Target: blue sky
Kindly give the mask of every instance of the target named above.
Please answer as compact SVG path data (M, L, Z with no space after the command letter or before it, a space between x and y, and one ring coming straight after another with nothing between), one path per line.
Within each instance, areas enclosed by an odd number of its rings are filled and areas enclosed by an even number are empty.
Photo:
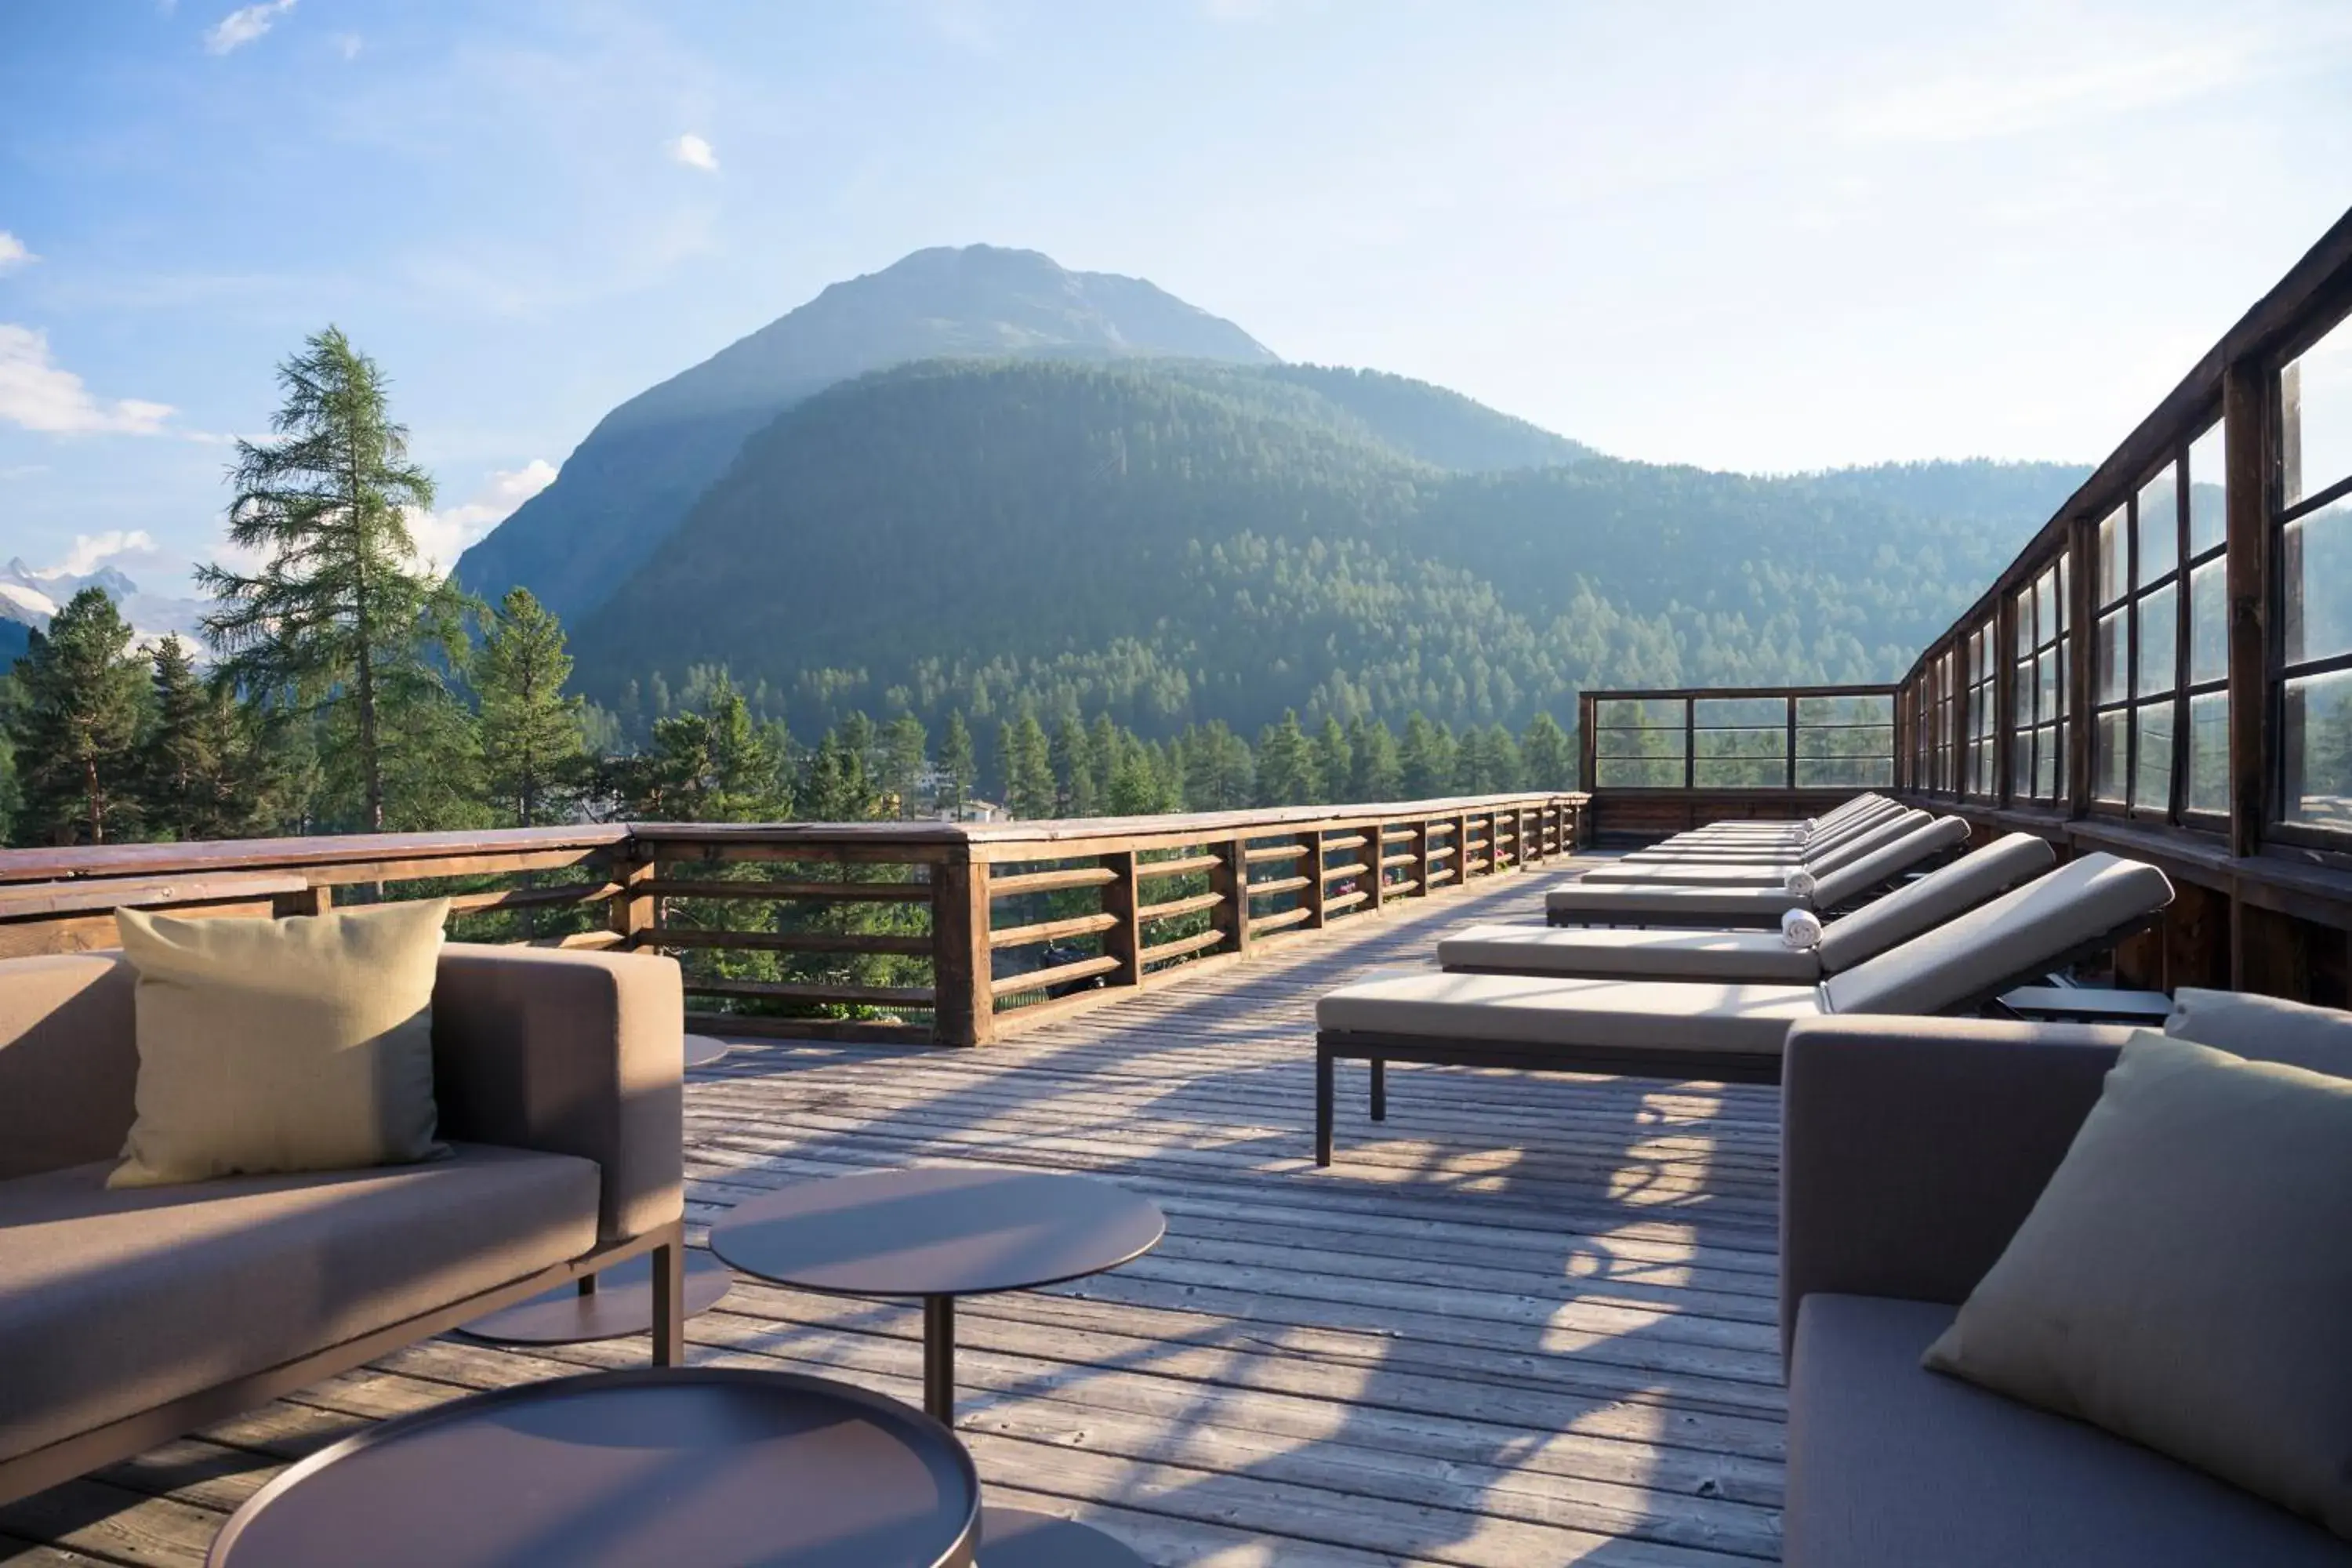
M0 8L0 559L85 565L140 531L134 576L215 551L229 436L264 428L276 363L321 323L339 322L381 361L443 496L428 536L451 550L541 483L605 409L845 278L927 245L983 241L1043 248L1068 266L1137 274L1236 321L1286 357L1378 367L1435 380L1622 456L1773 470L1926 456L2098 457L2352 200L2352 7L2345 5L1513 5L1200 0L1150 5L961 0L815 4L80 0Z

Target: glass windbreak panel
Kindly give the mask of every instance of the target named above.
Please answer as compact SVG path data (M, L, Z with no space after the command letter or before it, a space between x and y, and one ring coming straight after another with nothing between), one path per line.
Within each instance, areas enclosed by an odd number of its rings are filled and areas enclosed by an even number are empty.
M1655 699L1628 700L1621 699L1596 701L1594 722L1596 731L1610 728L1671 728L1678 732L1685 723L1685 704L1678 699Z
M2125 800L2127 782L2124 775L2127 756L2127 713L2119 710L2097 716L2094 738L2094 795L2097 800L2120 803Z
M2352 829L2352 669L2286 681L2284 689L2283 739L2285 818L2291 822L2330 828Z
M1778 697L1701 700L1695 702L1693 722L1697 729L1786 727L1787 700Z
M1680 758L1620 758L1601 757L1595 760L1597 786L1617 788L1680 788L1684 783L1684 765Z
M1891 757L1844 756L1811 758L1801 756L1797 764L1797 782L1800 787L1847 787L1863 788L1889 786L1893 782L1893 764Z
M2097 624L2095 668L2097 700L2103 703L2122 699L2126 693L2126 611L2118 609L2102 617Z
M2289 507L2352 476L2352 320L2338 325L2284 369L2281 376L2284 503Z
M2190 576L2190 649L2189 679L2192 685L2225 678L2227 671L2227 637L2226 562L2218 559L2194 570Z
M2223 543L2226 525L2226 455L2223 428L2218 422L2192 444L2189 457L2189 546L2192 558Z
M1701 755L1694 763L1694 782L1699 788L1748 788L1785 787L1786 763L1778 757L1768 760L1735 757L1708 758Z
M2124 596L2127 590L2127 546L2125 509L2119 508L2100 522L2097 535L2095 590L2097 605L2105 606Z
M1799 698L1796 718L1801 730L1808 726L1859 724L1887 727L1893 723L1894 700L1891 694L1868 694L1849 696Z
M2136 695L2146 696L2174 689L2177 677L2178 628L2177 585L2168 585L2144 595L2138 602L2138 655Z
M2137 745L2131 801L2134 810L2159 812L2169 811L2175 704L2168 700L2140 705L2134 712Z
M2228 697L2226 691L2191 697L2189 707L2189 750L2186 807L2187 811L2226 814L2228 810Z
M1680 728L1643 730L1595 728L1595 755L1602 759L1671 759L1678 762L1684 752L1684 732Z
M2136 585L2156 582L2173 570L2178 562L2179 502L2175 468L2169 463L2138 491L2136 507L2137 546Z
M2289 665L2352 650L2352 499L2323 509L2285 526L2282 538L2283 655Z
M1885 756L1893 754L1894 732L1890 724L1800 729L1798 735L1798 754L1801 759L1839 756Z

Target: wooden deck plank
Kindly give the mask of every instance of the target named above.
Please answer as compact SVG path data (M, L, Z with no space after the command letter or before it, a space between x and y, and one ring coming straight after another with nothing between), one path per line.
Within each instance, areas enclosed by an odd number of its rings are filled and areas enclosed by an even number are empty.
M1321 992L1370 969L1428 964L1439 931L1473 920L1540 920L1541 871L1339 922L1330 933L970 1051L762 1039L694 1074L687 1095L689 1238L743 1200L798 1179L915 1163L983 1163L1099 1173L1155 1198L1171 1219L1162 1248L1120 1270L1046 1291L968 1300L960 1313L960 1426L995 1499L1090 1520L1160 1563L1223 1568L1589 1563L1630 1568L1724 1568L1778 1557L1784 1410L1774 1329L1778 1095L1770 1090L1396 1066L1386 1124L1365 1118L1360 1074L1343 1076L1338 1159L1327 1171L1310 1162L1312 1008ZM410 1349L0 1513L0 1561L192 1568L226 1513L284 1465L364 1423L519 1381L644 1360L635 1341L522 1354L446 1339ZM911 1400L919 1389L919 1316L910 1305L829 1299L750 1281L688 1328L693 1360L823 1372Z

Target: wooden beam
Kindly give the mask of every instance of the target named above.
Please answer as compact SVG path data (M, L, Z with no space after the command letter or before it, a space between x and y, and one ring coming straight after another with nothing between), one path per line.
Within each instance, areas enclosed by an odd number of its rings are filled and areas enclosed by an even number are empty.
M2271 753L2273 707L2270 689L2272 573L2275 552L2271 523L2276 434L2272 415L2273 377L2257 363L2241 360L2229 365L2223 380L2223 419L2226 458L2226 589L2228 600L2229 786L2231 853L2242 857L2259 853L2272 800L2270 783L2277 766Z

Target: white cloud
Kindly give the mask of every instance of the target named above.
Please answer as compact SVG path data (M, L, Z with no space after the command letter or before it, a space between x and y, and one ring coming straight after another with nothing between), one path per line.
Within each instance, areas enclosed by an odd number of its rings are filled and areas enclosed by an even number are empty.
M364 40L357 34L345 33L336 36L334 42L341 58L347 61L355 59L364 47Z
M533 458L520 469L494 471L471 500L459 505L429 512L411 511L406 519L418 560L443 573L452 568L464 551L555 479L559 469L543 458Z
M293 8L297 0L264 0L230 12L204 35L206 52L215 55L225 55L258 39L269 31L278 18Z
M0 230L0 273L4 273L15 268L31 263L39 259L16 236L5 230Z
M51 362L45 334L29 328L0 321L0 419L35 431L58 434L159 434L173 408L161 403L133 399L105 401L92 395L79 376Z
M41 571L37 575L47 577L61 575L78 577L87 575L111 558L130 552L149 553L157 549L153 537L144 530L122 531L114 529L96 535L76 534L74 545L58 566Z
M677 163L714 174L719 169L719 162L711 143L700 135L689 132L680 135L667 144L671 156Z
M2209 45L2161 53L2106 59L2079 68L2037 73L2010 71L1948 76L1853 105L1843 118L1848 133L1868 142L1974 142L2064 124L2167 106L2238 84L2250 73L2250 58L2227 47Z

